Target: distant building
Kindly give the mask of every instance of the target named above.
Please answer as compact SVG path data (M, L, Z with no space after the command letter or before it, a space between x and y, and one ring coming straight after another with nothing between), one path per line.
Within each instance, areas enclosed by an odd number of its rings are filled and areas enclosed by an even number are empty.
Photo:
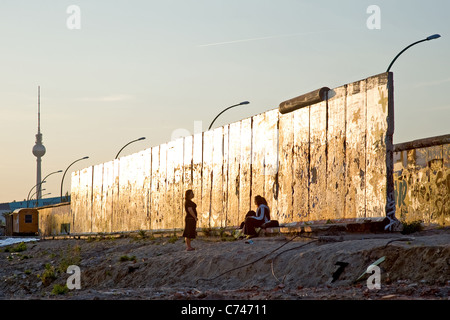
M17 209L22 208L33 208L46 206L60 203L61 198L59 197L54 197L50 198L40 199L37 202L36 199L27 201L18 201L7 203L0 203L0 224L5 224L5 219L3 215L3 213L8 213L12 212ZM70 201L70 195L68 201L69 203ZM64 196L63 200L66 200Z

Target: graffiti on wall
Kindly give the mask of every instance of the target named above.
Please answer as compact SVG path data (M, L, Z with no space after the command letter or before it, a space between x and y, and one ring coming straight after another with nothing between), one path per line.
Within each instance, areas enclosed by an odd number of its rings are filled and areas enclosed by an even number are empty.
M450 144L442 144L444 145L419 148L414 150L402 151L396 152L395 156L397 160L394 165L395 169L394 176L394 192L396 204L397 217L401 220L406 221L415 221L419 220L428 223L435 223L447 226L450 222L450 157Z

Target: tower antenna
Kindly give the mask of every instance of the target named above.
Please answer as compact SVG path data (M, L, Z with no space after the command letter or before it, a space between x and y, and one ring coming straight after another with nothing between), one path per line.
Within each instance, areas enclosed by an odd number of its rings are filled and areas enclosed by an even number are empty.
M36 157L37 164L36 177L36 186L37 190L36 197L36 203L38 203L38 200L41 199L41 182L42 184L41 177L41 158L45 155L46 151L46 149L42 143L42 135L40 131L40 86L38 86L38 133L34 136L36 137L36 141L34 146L32 150L33 155Z
M40 132L40 86L38 86L38 135Z

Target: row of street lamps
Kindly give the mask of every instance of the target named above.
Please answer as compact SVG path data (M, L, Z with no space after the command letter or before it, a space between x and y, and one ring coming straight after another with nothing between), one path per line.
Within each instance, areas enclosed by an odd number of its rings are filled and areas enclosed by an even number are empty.
M411 47L417 44L425 41L429 41L435 39L440 38L440 34L435 34L426 38L413 43L408 46L398 53L389 65L386 72L389 72L393 64L401 54ZM90 158L87 156L74 161L66 168L61 181L61 188L60 201L63 202L63 186L64 178L69 168L74 164L79 161ZM39 188L39 190L34 194L39 194L38 191L42 191L41 188L42 184L46 182L46 180L50 175L62 172L62 169L57 171L53 172L46 176L39 184L34 186L29 192L27 199L27 204L30 197L31 191L35 188ZM230 106L226 108L217 115L211 123L208 129L209 131L215 121L221 114L230 109L234 107L242 105L246 105L250 103L249 101L243 101L243 102ZM122 147L116 155L115 159L117 159L121 151L127 146L132 143L146 139L145 137L141 137L141 138L131 141Z
M49 174L38 184L32 187L28 194L27 199L27 206L32 197L30 199L30 194L35 187L37 191L31 196L33 196L41 191L45 190L46 189L41 189L42 185L50 175L62 172L62 170L58 170ZM63 176L61 180L60 195L60 202L63 202L63 185L65 176L69 168L75 163L89 158L90 157L86 156L84 157L76 160L69 165L64 172ZM225 109L214 118L209 127L208 130L211 129L212 126L216 119L224 112L234 107L241 105L249 104L248 100L243 102L231 106ZM124 148L131 144L135 142L141 141L146 139L146 137L143 137L136 139L129 142L122 147L116 155L114 159L118 159L119 155ZM37 203L39 199L36 199L36 203Z
M38 194L45 189L41 189L42 184L46 183L46 180L50 175L62 172L62 170L58 170L49 174L38 184L33 186L30 190L27 197L27 205L34 195ZM87 156L76 160L69 165L64 172L63 176L61 180L60 195L60 202L63 202L63 185L65 176L70 167L77 162L90 158ZM217 115L215 119L211 123L208 130L210 129L217 118L224 112L229 109L240 105L249 104L248 100L237 104L236 104L227 108ZM135 142L141 141L146 139L146 137L143 137L136 139L129 142L122 147L116 155L114 159L118 159L119 155L124 148L131 144ZM31 192L36 188L36 192L30 196ZM36 199L36 204L37 204L39 199Z

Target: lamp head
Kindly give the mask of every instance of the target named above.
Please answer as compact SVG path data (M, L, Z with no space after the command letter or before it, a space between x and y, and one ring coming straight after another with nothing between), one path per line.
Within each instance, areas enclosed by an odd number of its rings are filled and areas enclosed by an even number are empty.
M239 104L240 105L245 105L251 103L248 101L244 101Z
M426 40L429 40L427 41L435 39L442 37L438 34L433 34L435 35L431 35L426 38Z

